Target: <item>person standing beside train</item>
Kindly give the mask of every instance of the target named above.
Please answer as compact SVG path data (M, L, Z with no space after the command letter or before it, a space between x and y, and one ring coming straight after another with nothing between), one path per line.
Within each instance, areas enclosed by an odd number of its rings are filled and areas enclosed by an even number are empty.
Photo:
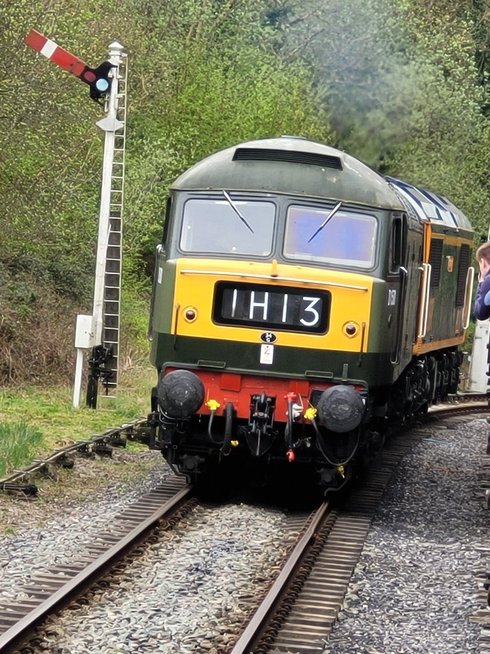
M479 264L480 271L478 279L478 285L474 305L474 311L475 317L479 320L485 320L490 318L490 240L479 247L476 252L476 258Z

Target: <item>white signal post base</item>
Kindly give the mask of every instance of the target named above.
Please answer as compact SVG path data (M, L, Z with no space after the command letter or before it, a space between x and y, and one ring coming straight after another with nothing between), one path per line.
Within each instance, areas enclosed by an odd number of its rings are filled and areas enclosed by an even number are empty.
M93 346L94 338L94 334L92 325L93 319L93 315L78 315L76 323L75 346L77 353L76 359L75 376L73 395L73 408L79 408L80 404L80 399L82 380L83 369L84 351L89 349Z

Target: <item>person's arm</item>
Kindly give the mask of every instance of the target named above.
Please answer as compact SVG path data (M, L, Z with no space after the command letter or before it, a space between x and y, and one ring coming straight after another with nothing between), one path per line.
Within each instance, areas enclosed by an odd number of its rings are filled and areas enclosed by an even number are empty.
M488 274L479 283L477 289L474 306L474 311L475 317L479 320L485 320L490 318L490 274ZM483 268L480 265L480 270ZM480 280L482 273L480 273Z

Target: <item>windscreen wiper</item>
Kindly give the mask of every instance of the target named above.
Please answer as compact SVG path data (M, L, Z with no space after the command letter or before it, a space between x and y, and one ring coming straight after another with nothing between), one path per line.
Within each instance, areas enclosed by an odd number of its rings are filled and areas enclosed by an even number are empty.
M316 230L309 239L308 242L309 244L325 226L329 221L337 212L340 208L342 204L342 202L338 202L338 203L330 212L322 223Z
M227 201L231 207L241 220L252 233L254 233L254 231L243 215L233 201L227 191L223 189L223 194Z

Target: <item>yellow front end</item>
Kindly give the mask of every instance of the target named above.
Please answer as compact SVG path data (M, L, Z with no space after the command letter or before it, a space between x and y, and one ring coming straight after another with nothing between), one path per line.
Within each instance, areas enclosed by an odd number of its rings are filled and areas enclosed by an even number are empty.
M367 350L369 346L368 339L373 279L365 275L294 265L266 262L192 259L179 259L176 266L173 314L171 333L186 337L250 343L260 342L261 333L268 329L267 316L262 313L263 325L255 327L217 324L213 319L215 290L216 283L224 281L283 287L302 290L306 299L312 290L327 291L330 295L328 323L325 333L315 334L302 332L275 330L278 345L298 348L317 349L356 353ZM314 309L305 314L305 320L314 320Z

